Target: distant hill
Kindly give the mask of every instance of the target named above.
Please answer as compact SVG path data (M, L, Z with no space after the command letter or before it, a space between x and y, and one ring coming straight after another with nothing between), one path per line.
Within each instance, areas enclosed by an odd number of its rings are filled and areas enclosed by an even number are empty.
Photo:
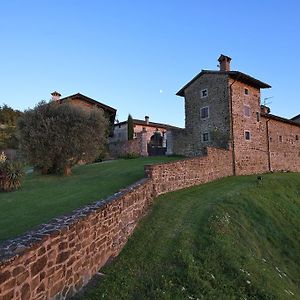
M175 192L159 197L154 204L153 210L141 223L118 258L100 271L106 275L94 282L93 287L88 288L81 299L287 299L300 299L300 173L278 173L274 174L262 175L262 180L257 180L257 176L230 177L212 183Z

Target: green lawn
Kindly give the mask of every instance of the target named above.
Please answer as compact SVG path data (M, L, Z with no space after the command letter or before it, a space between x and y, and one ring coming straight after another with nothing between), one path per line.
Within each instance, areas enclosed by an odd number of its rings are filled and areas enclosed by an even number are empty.
M178 157L151 157L147 158L140 158L128 160L120 160L84 166L79 166L74 168L72 176L67 177L48 175L27 174L21 190L9 193L0 193L0 241L19 235L39 224L47 222L52 218L70 212L75 209L106 197L144 177L144 165L169 161L178 160Z
M106 275L98 278L80 298L85 299L196 299L300 299L300 174L286 173L263 175L263 184L257 185L256 176L233 177L224 179L204 185L187 189L161 196L156 200L151 213L142 220L118 258L100 271Z

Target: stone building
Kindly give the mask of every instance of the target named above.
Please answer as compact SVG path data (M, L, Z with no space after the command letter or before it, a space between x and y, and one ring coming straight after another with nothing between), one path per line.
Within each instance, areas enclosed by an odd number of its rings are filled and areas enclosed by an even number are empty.
M128 154L128 153L145 156L152 155L164 155L166 151L167 143L167 137L166 132L174 127L170 125L152 122L149 121L149 117L145 116L145 120L133 119L133 125L134 133L133 140L128 141L128 122L126 121L121 122L114 125L114 133L110 140L110 153L114 156L120 156Z
M116 109L109 106L98 101L88 97L80 93L75 94L62 98L60 93L56 91L55 91L51 93L52 99L52 101L58 101L62 103L67 101L72 104L80 107L85 110L91 109L92 107L96 107L102 109L109 122L110 130L110 136L114 135L113 134L113 128L115 120L116 114Z
M260 104L260 90L271 86L242 72L230 70L230 57L222 55L218 59L220 66L220 70L203 70L182 88L177 95L185 98L185 129L177 129L166 133L169 140L167 154L179 154L189 156L203 155L207 146L212 146L231 149L233 158L233 168L234 174L244 174L265 172L275 170L284 170L286 165L293 166L289 169L300 170L300 144L299 140L300 132L300 124L296 122L299 116L291 120L272 115L267 107Z

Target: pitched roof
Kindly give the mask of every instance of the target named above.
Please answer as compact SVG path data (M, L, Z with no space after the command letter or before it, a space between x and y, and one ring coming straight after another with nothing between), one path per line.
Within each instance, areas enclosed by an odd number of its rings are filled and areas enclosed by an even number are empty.
M291 120L295 120L300 118L300 114L298 114L298 115L292 118L291 119Z
M274 115L266 113L261 113L261 116L267 118L282 122L287 123L291 125L295 125L300 127L300 123L295 122L289 119L288 119Z
M171 125L153 122L148 122L148 125L147 122L145 120L133 119L133 124L136 125L149 126L154 127L158 127L167 129L172 128L179 128ZM114 124L115 126L122 125L127 123L127 121L124 121L116 124Z
M93 105L99 106L104 109L113 113L115 113L117 111L116 109L109 106L93 99L84 95L80 93L76 93L76 94L71 95L60 99L61 102L70 99L78 99L78 98L83 100Z
M234 79L245 83L255 87L262 88L268 88L272 87L270 85L252 77L244 73L237 71L223 71L207 70L203 70L197 75L182 88L176 93L176 95L184 97L184 90L189 86L196 80L205 74L226 75Z

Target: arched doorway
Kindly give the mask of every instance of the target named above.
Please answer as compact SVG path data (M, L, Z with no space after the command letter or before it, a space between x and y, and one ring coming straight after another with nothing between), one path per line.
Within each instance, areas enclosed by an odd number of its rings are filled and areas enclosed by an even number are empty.
M164 144L164 138L160 132L158 131L156 131L151 137L149 142L148 143L148 155L151 156L158 156L165 155L167 149Z

